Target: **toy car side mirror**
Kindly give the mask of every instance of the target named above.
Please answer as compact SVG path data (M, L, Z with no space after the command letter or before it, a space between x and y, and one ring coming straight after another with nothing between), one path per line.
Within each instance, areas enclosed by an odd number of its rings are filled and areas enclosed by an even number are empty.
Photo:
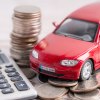
M58 27L58 24L55 22L52 23L54 27Z

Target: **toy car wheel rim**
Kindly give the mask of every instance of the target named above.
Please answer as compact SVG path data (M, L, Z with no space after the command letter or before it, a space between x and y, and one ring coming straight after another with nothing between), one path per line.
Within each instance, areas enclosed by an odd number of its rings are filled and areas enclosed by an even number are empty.
M92 67L90 62L88 62L84 65L83 72L83 76L86 80L87 79L89 78L91 74L91 69L92 71L91 67Z

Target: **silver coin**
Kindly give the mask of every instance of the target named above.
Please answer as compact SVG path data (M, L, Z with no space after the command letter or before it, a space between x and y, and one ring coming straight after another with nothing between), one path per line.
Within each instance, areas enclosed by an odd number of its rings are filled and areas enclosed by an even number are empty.
M13 47L11 45L11 48L14 48L14 49L23 51L24 50L32 50L32 49L35 45L31 47L20 48L22 47L17 47L13 46Z
M45 84L42 84L38 86L35 87L37 91L38 96L43 99L47 100L50 99L48 100L52 99L55 99L60 97L67 93L69 91L67 89L60 87L56 87L51 85L47 83L43 83Z
M22 71L28 79L31 79L35 77L36 75L36 73L30 68L21 68Z
M10 51L14 53L23 54L28 54L33 50L26 50L28 51L24 50L24 51L13 49L15 48L10 48Z
M16 37L23 38L29 38L34 37L39 35L39 33L30 33L32 32L27 33L27 34L23 32L24 33L18 33L12 32L12 35Z
M18 13L14 13L14 17L21 18L22 19L26 18L24 19L31 19L39 17L41 17L41 13L39 12L40 13L32 14L27 14L29 15L21 13L20 14Z
M79 84L69 89L71 90L71 91L76 93L80 93L85 92L83 93L88 92L95 90L98 86L98 83L96 79L96 77L92 77L88 80L77 83Z
M18 60L23 60L21 59L25 60L29 60L29 55L24 55L26 54L21 55L23 54L19 55L20 54L16 53L10 51L11 54L10 54L13 59Z
M19 65L21 67L30 67L30 65L31 64L27 63L16 62L18 66Z
M29 47L33 47L34 44L33 43L27 44L19 44L13 43L11 42L12 47L13 46L26 48Z
M15 21L25 22L23 23L28 22L40 22L41 21L41 17L34 18L30 19L23 19L16 17L13 16L12 19Z
M55 78L50 78L48 81L49 83L56 86L67 87L71 87L77 85L79 83L77 81L73 81L63 80Z
M15 21L14 19L13 24L13 25L18 26L25 26L29 27L34 26L40 26L41 25L41 21L32 22L32 21L25 22L19 21Z
M36 36L35 36L28 38L29 37L25 38L17 37L13 35L10 36L13 42L15 39L15 41L19 41L23 42L21 41L26 42L33 42L37 41L38 37Z
M11 42L17 44L29 44L27 43L31 44L33 44L39 39L33 39L21 40L16 39L12 38Z
M20 28L22 29L18 28L14 28L13 30L14 32L22 34L22 33L27 34L31 33L35 34L36 33L40 33L41 29L42 28L32 29L34 28L30 29L24 29Z
M40 13L40 8L37 7L32 5L27 5L23 6L17 6L14 10L15 13L19 13L30 14L35 14L33 13L37 14L35 13Z

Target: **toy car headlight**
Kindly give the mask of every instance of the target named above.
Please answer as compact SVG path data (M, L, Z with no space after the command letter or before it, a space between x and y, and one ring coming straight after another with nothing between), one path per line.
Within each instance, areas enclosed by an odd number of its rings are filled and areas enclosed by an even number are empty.
M34 51L33 49L32 54L33 57L38 59L38 53L35 49Z
M62 66L66 66L70 67L74 66L79 62L76 60L62 60L61 63Z

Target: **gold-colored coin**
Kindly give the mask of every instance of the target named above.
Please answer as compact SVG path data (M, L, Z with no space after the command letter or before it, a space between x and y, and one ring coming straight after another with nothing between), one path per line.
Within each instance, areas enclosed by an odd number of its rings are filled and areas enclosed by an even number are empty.
M41 85L35 87L37 91L38 96L43 99L46 100L55 99L60 97L67 93L69 91L67 89L60 87L56 87L51 85L47 83L45 83Z
M71 87L77 85L79 83L76 81L71 81L65 80L54 78L50 78L48 81L49 83L55 86L67 87Z

